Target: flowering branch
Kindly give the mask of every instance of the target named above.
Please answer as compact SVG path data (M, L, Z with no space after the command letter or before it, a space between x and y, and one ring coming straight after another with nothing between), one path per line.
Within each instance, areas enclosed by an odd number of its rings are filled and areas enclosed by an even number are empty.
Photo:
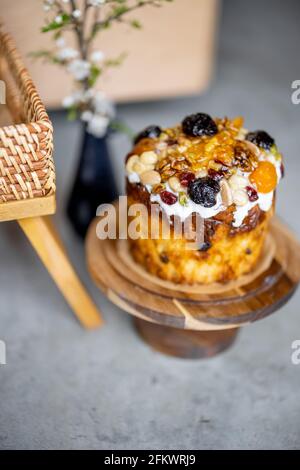
M114 23L123 22L134 28L141 28L140 23L135 19L127 20L126 15L145 6L158 7L167 2L171 2L173 0L80 0L43 0L44 10L50 15L42 29L42 33L53 33L56 46L54 50L43 50L35 52L34 57L41 58L63 67L72 75L76 86L75 91L63 100L63 105L68 111L69 118L74 119L78 116L87 123L87 130L98 136L103 136L114 117L114 108L112 104L103 93L95 89L96 84L100 76L105 72L107 68L121 64L126 55L122 54L116 59L106 59L102 51L91 51L93 42L98 33L107 29ZM67 47L63 36L68 30L72 32L76 39L77 49Z

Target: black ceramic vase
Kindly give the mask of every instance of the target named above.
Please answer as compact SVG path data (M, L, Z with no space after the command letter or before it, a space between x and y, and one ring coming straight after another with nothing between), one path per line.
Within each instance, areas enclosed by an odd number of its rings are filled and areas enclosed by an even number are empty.
M90 223L96 215L97 208L100 204L112 202L118 195L107 144L107 135L101 138L93 136L84 129L84 134L79 163L73 186L67 206L67 211L68 217L74 229L82 238L85 237L88 227Z

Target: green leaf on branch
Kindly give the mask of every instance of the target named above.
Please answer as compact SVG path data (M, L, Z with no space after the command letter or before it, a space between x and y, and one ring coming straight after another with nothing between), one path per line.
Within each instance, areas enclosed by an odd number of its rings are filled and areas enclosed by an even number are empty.
M76 107L75 106L71 106L73 107L68 108L67 113L67 118L69 121L73 121L77 119L78 111Z
M126 57L127 57L127 53L123 52L120 56L114 59L108 59L104 62L104 66L109 67L115 67L121 65Z
M90 87L93 87L95 84L97 80L101 73L101 69L95 65L94 64L91 66L90 73L88 80L88 83Z
M49 23L40 30L43 32L47 32L59 29L70 23L71 17L71 16L65 13L61 14L63 15L60 15L62 19L61 23L57 23L55 20Z
M130 24L133 28L140 29L142 28L142 26L140 22L138 20L134 19L135 20L131 20L130 23Z
M38 51L32 52L28 54L28 56L34 59L45 59L45 61L50 62L56 64L60 64L60 61L55 57L51 51L45 50L40 50Z
M113 8L112 13L114 16L120 16L128 12L129 11L129 7L125 5L119 5L121 6L115 6L117 7Z
M131 140L134 138L135 134L131 128L129 127L123 122L116 120L113 121L112 120L109 126L112 130L126 134L130 139Z

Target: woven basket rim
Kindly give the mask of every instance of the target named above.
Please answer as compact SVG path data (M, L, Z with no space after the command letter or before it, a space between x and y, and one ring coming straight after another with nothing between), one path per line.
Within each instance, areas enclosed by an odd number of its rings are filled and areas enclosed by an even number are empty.
M3 70L10 80L5 84L18 92L12 94L13 99L8 104L8 109L15 124L0 127L0 204L12 201L48 196L55 193L55 172L53 158L53 127L45 108L31 77L20 56L13 39L9 33L3 31L0 25L0 60L4 67ZM24 117L20 123L20 116Z

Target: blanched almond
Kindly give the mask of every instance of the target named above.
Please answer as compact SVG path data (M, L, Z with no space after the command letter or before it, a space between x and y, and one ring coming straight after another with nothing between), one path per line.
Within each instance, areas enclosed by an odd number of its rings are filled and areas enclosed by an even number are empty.
M246 191L242 190L235 190L233 194L233 202L238 206L242 206L246 205L249 200Z
M197 171L195 175L197 179L198 178L202 178L207 176L207 171L206 169L202 169L202 170Z
M143 164L140 160L136 162L135 162L132 167L133 171L140 175L144 172L150 169L147 165Z
M143 172L140 176L142 184L147 185L156 185L160 183L161 182L161 178L160 174L156 171L152 170L148 170L148 171Z
M158 158L156 153L152 151L146 151L141 154L140 159L141 162L146 165L153 165L157 162Z
M221 191L221 195L223 204L225 207L229 207L233 202L232 190L231 189L226 179L222 179L220 183Z
M232 190L244 189L248 184L249 184L247 179L240 175L235 174L233 175L232 175L228 181L229 184Z
M133 165L139 161L139 159L138 155L131 155L127 161L126 166L126 170L129 174L130 173L134 172L133 167Z
M182 188L179 179L175 176L171 176L173 177L169 178L168 183L172 191L173 190L175 192L179 192Z

